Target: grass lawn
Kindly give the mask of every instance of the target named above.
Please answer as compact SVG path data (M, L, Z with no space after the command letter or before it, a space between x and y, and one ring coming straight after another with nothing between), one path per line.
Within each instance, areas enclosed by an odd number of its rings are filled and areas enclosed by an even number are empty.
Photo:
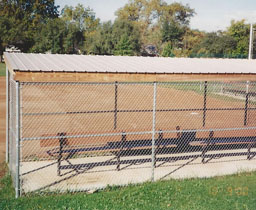
M30 195L26 197L22 197L17 199L14 198L14 191L11 185L11 180L10 176L6 176L1 179L0 198L0 209L112 209L148 209L152 210L157 209L198 209L224 209L222 210L231 209L255 209L256 205L256 171L249 173L243 173L230 176L202 179L193 179L179 180L161 181L153 183L147 183L139 185L134 185L123 187L108 188L104 190L91 194L81 193L54 195Z
M226 95L220 95L222 87L223 86L222 83L214 82L208 82L207 91L207 97L212 97L221 100L233 102L244 102L245 100L246 99L242 99L236 98L231 95L230 96ZM204 81L203 83L202 81L200 86L200 82L186 82L182 83L174 83L169 85L164 85L161 87L172 88L182 91L192 91L198 94L199 95L204 95ZM226 84L227 88L232 89L238 90L242 90L246 88L245 83L237 82L239 83ZM253 102L249 101L250 104L254 104ZM238 85L241 85L242 83L242 88ZM252 91L253 91L253 89L249 90ZM240 87L235 87L238 86ZM255 86L250 86L253 87Z
M4 63L0 63L0 76L5 76L6 74L6 68Z

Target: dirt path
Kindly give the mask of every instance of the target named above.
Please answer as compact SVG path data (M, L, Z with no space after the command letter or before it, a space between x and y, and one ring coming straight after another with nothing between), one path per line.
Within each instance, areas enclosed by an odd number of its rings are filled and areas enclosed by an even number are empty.
M6 93L5 77L0 77L0 163L4 162L5 160L5 133L6 129L5 125L6 123L5 119L6 109L6 101L5 97ZM0 175L1 177L1 173L0 171Z

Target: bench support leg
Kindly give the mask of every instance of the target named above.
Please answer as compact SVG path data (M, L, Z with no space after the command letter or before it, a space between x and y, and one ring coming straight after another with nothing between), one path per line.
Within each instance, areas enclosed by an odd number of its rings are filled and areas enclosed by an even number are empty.
M57 175L60 176L61 176L61 169L60 169L62 157L63 149L63 147L65 143L66 139L65 137L66 133L58 133L57 135L62 137L60 138L59 139L59 151L57 163Z
M120 171L120 152L118 152L117 157L117 171Z
M251 148L255 147L256 145L256 143L249 143L248 145L247 158L249 160L250 160L254 157L252 156L251 155Z
M248 148L247 155L247 159L250 160L250 156L251 148L251 144L248 144L247 150Z
M156 142L157 145L154 156L154 167L156 167L156 161L157 163L156 159L156 156L158 151L161 144L161 142L163 139L163 134L161 129L159 132L158 140L157 138L157 144Z
M157 145L154 156L154 167L156 167L156 155L158 151L161 144L162 139L163 141L163 135L164 137L162 130L160 130L158 136L158 138L156 144Z
M120 171L121 159L120 161L121 157L121 154L123 150L124 144L124 143L126 140L126 135L127 134L123 133L122 134L121 140L119 145L120 149L117 154L117 171Z
M207 144L208 145L203 146L202 149L202 155L201 153L202 161L203 165L205 162L205 155L208 150L212 137L213 139L214 132L212 131L211 130L209 134L209 138Z
M207 151L207 146L203 146L201 157L202 158L202 162L204 165L205 161L205 155Z

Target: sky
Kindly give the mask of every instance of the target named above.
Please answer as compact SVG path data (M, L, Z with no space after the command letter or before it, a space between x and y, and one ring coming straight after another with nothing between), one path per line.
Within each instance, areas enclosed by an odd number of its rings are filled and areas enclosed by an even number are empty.
M196 15L193 17L191 19L190 25L192 29L197 29L209 32L214 31L221 30L225 30L229 26L232 19L237 20L245 19L247 23L256 23L256 0L177 0L179 1L171 0L164 0L168 3L177 2L184 4L188 4L191 8L195 9ZM124 6L129 0L71 0L55 0L56 5L60 5L60 10L66 5L75 6L80 3L87 7L88 6L93 9L96 14L96 17L100 18L102 22L103 21L113 20L116 18L115 13L116 10Z

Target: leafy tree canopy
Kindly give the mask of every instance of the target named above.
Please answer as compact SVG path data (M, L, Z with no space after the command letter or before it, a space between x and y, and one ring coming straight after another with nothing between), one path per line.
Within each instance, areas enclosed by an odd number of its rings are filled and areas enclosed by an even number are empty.
M0 0L0 57L6 45L14 45L19 48L24 52L78 53L89 54L112 55L137 55L191 57L235 57L244 58L248 56L249 35L250 27L244 20L238 21L231 21L230 26L226 30L217 32L207 33L197 30L193 30L189 28L190 19L197 13L188 5L184 5L180 3L168 3L164 0L130 0L121 8L116 11L116 20L112 23L111 21L103 23L97 18L95 13L90 7L84 7L81 3L74 7L70 6L65 6L59 15L58 9L53 0Z
M169 4L162 0L130 0L124 7L119 9L116 13L118 19L122 20L131 21L138 25L139 27L142 44L146 45L154 43L159 49L163 42L176 42L182 39L182 35L183 35L185 31L185 26L189 25L190 18L195 14L194 10L187 5L183 5L180 3L175 3Z
M2 0L0 3L0 22L2 45L6 46L7 45L14 45L18 47L23 51L27 51L33 46L34 42L34 34L41 26L41 24L47 22L48 19L53 19L58 17L58 6L55 7L54 0Z
M62 9L61 13L61 17L65 22L70 24L71 23L75 24L79 29L81 31L83 31L95 29L99 22L99 19L95 17L95 13L93 11L90 7L85 8L82 4L79 4L75 7L70 6L66 6Z

